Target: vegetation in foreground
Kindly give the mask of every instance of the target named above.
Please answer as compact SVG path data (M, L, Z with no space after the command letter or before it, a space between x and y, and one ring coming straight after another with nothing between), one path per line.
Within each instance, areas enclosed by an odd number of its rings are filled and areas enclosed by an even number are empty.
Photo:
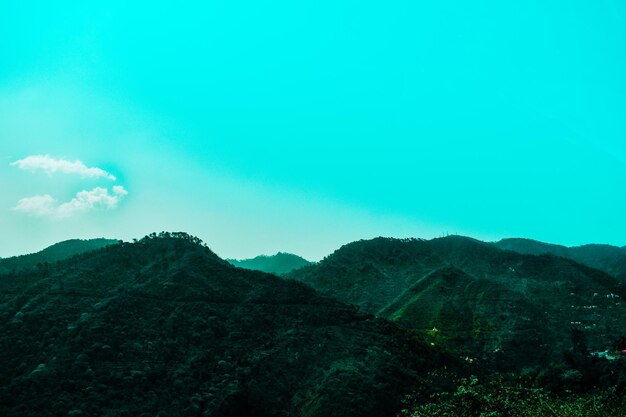
M611 355L596 356L588 351L583 333L573 329L571 338L572 347L563 353L563 360L545 367L527 368L520 372L498 372L476 363L473 367L475 375L457 380L454 389L433 393L427 400L418 395L406 395L400 417L441 417L445 416L522 417L620 417L626 416L626 356L621 356L620 351L626 343L622 337L616 342Z
M618 394L615 390L597 391L590 393L572 393L558 394L542 388L530 387L523 384L499 380L480 384L477 377L471 377L460 381L457 389L453 391L433 394L425 404L410 395L405 398L404 408L398 416L403 417L514 417L624 417L626 408L626 402L622 394Z

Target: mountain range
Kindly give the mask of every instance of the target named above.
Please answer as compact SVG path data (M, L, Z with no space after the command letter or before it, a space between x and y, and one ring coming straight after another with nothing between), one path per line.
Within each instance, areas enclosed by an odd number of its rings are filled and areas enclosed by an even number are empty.
M357 312L356 308L321 294L300 282L282 279L270 274L235 267L218 257L197 239L182 233L150 235L135 243L119 243L77 255L49 266L0 275L0 416L184 415L225 416L341 416L360 415L393 416L400 409L403 396L412 391L428 393L435 387L451 383L438 377L436 384L429 380L429 374L455 363L452 358L387 321Z
M619 349L626 349L626 283L619 278L619 248L595 245L567 248L518 239L490 243L456 235L431 240L379 238L348 243L316 264L286 253L243 261L244 269L218 257L201 240L187 234L161 232L131 243L105 239L65 241L32 255L0 259L0 416L181 416L377 416L510 415L539 416L560 409L556 416L575 415L567 411L606 405L597 415L621 416L626 385L626 361L619 357ZM545 395L543 388L574 397L568 401ZM466 377L479 374L482 384ZM254 269L273 269L273 274Z
M325 294L358 306L365 312L389 319L407 328L421 331L434 341L471 360L479 360L504 369L519 369L530 366L544 366L560 358L563 352L571 347L571 334L574 329L584 332L590 349L602 351L611 346L615 339L626 332L626 285L608 274L555 255L527 255L499 248L489 243L458 236L430 240L379 238L351 243L342 247L318 263L292 272L287 277L301 281Z

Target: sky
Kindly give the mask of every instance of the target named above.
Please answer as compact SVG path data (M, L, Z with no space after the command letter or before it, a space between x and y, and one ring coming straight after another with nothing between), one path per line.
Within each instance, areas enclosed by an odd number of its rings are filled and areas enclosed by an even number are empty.
M616 0L581 1L529 0L524 2L480 1L281 1L131 2L111 0L104 2L66 2L8 1L0 16L0 257L29 253L64 239L106 237L128 240L156 231L185 231L201 238L221 257L244 258L286 250L316 261L347 242L378 236L430 238L455 233L488 240L519 236L568 245L591 243L626 245L626 3Z

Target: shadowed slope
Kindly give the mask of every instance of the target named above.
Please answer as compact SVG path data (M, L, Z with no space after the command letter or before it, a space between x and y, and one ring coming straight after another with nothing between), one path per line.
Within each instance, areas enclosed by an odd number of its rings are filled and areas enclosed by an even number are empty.
M50 263L69 258L75 255L93 250L99 249L106 246L119 243L116 240L100 238L86 240L74 239L56 243L37 253L6 258L0 260L0 273L7 273L26 268L34 268L39 263Z

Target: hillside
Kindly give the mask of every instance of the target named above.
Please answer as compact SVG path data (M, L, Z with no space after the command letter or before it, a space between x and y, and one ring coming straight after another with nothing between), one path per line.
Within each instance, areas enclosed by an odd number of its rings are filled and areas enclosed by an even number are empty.
M241 260L233 259L227 259L227 261L235 266L248 269L261 271L280 275L288 273L294 270L311 264L312 263L303 258L293 254L280 252L272 256L261 255L254 258Z
M376 238L372 240L355 242L344 246L318 264L303 268L288 275L340 300L360 306L364 311L396 321L406 327L422 331L434 341L451 349L459 354L503 368L516 368L545 365L561 358L563 352L571 348L572 329L583 331L591 350L605 350L621 334L626 334L626 309L622 301L626 296L624 284L606 274L566 259L549 255L535 256L500 250L492 245L469 238L451 236L430 240Z
M143 415L174 416L187 415L210 416L395 416L400 409L402 396L411 390L428 399L428 393L451 383L439 375L434 382L429 375L444 365L454 367L454 361L389 322L357 313L354 307L329 298L296 281L285 280L269 274L233 267L189 235L167 233L92 251L41 269L0 275L0 403L0 416L138 416Z
M626 247L618 247L609 245L597 244L591 244L573 247L569 247L545 243L529 239L511 238L509 239L504 239L494 243L499 249L511 250L519 253L539 255L544 254L550 254L571 259L577 262L605 272L625 282L626 282Z
M63 241L50 246L36 253L0 259L0 273L7 273L27 268L34 268L39 263L51 263L69 258L75 255L93 250L99 249L106 246L118 243L120 241L109 239L100 238L84 240L76 239Z

